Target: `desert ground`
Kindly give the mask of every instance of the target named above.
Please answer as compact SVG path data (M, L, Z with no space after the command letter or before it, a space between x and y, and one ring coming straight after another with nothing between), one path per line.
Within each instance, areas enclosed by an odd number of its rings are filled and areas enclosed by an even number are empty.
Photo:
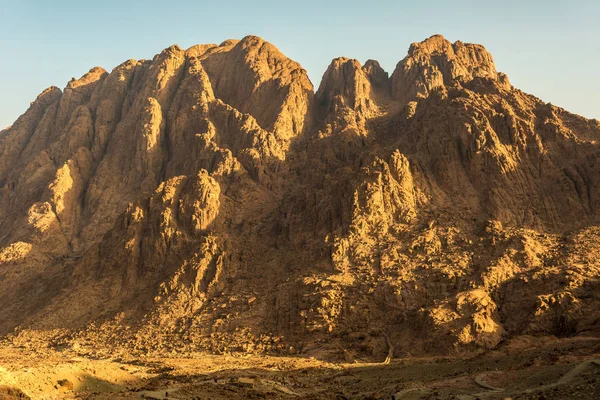
M71 350L41 349L36 350L7 346L0 349L0 399L268 399L556 399L600 399L600 339L557 339L522 337L510 341L496 350L479 354L439 357L394 359L388 364L358 360L351 362L330 362L314 357L280 357L234 354L213 355L191 354L174 358L155 357L83 358Z

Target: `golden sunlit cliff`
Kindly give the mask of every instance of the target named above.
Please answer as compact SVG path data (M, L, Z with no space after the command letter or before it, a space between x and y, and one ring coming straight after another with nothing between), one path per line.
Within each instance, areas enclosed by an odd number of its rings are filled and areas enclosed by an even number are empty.
M374 60L333 59L316 93L303 67L257 36L184 50L174 45L149 60L128 60L110 72L98 67L61 89L46 89L14 124L0 135L0 334L19 343L38 340L87 352L178 352L193 351L307 354L336 358L401 356L489 349L520 335L569 337L600 335L600 144L600 122L577 116L512 87L483 46L449 41L438 35L413 45L390 76Z

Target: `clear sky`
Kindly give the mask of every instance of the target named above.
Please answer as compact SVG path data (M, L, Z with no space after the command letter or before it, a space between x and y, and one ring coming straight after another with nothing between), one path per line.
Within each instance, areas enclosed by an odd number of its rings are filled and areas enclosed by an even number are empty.
M228 38L240 38L249 34L258 35L273 43L286 55L302 64L316 87L330 60L339 56L355 58L363 62L370 58L378 60L389 73L405 55L410 44L440 32L448 39L482 44L493 54L499 71L507 73L513 85L542 99L587 117L600 119L600 0L525 0L487 1L455 0L451 1L305 0L194 1L162 0L0 0L0 128L10 125L29 105L44 88L54 85L63 88L71 77L79 77L96 64L109 70L129 58L149 58L175 42L184 48L199 43L219 43Z

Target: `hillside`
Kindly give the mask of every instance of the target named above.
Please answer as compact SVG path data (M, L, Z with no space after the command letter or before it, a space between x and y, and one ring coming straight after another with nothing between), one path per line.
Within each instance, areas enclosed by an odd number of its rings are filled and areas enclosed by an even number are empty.
M149 60L128 60L109 72L97 66L62 89L45 89L13 126L0 133L0 332L11 344L68 348L83 354L181 354L192 351L264 353L348 360L462 353L494 348L516 337L598 337L600 333L600 143L600 122L579 117L514 88L506 75L497 71L492 56L480 45L448 41L438 34L412 46L390 76L374 60L333 59L316 93L303 67L257 36L182 49L175 44Z

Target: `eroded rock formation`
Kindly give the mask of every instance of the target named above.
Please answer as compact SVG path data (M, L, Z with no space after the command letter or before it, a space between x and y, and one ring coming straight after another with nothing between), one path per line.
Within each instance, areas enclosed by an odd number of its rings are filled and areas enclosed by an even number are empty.
M388 336L397 355L496 347L507 338L523 334L564 336L600 334L599 307L600 238L597 220L600 197L600 122L573 115L512 87L504 74L497 72L491 55L480 45L450 42L438 35L412 45L389 78L377 62L337 58L331 63L316 94L303 68L257 36L183 49L173 45L150 60L129 60L109 72L97 67L63 89L47 88L13 126L0 133L0 324L1 334L42 335L80 350L126 348L135 351L259 351L385 357Z

